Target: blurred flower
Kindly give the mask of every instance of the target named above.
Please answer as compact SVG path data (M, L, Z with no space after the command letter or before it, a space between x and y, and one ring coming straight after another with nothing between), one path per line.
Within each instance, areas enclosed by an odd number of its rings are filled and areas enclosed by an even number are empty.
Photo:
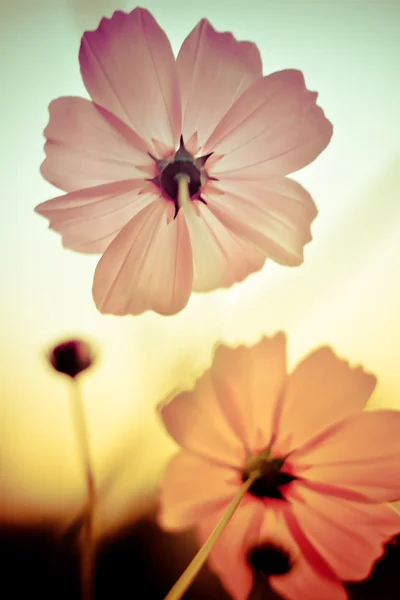
M70 376L71 378L75 378L80 373L88 368L92 365L94 358L91 348L86 342L79 340L70 340L56 345L49 354L49 361L55 370Z
M326 600L347 598L346 591L340 580L360 580L368 576L375 560L383 553L385 541L400 531L400 516L386 503L399 497L400 487L398 468L400 461L400 412L387 410L361 412L377 381L360 368L352 368L326 347L318 349L303 360L289 377L286 372L286 342L283 333L265 339L253 347L217 348L212 366L197 382L193 390L181 394L160 409L162 418L170 434L184 448L169 462L162 485L160 523L165 529L178 530L195 526L201 545L206 540L243 484L253 473L256 477L210 555L210 566L220 577L225 587L236 600L246 600L252 587L254 568L284 597L290 599Z
M281 264L294 266L303 263L303 246L311 240L310 225L316 215L315 203L301 185L285 176L310 164L329 143L333 128L316 103L317 94L306 89L301 71L286 70L263 77L258 47L248 42L239 42L229 33L218 33L203 18L185 40L176 59L166 36L149 12L138 7L129 14L118 11L109 19L104 17L97 30L84 33L79 54L82 78L92 101L77 97L61 97L50 103L50 120L46 130L46 158L40 170L46 180L68 193L37 206L36 211L50 220L50 227L62 235L64 246L82 253L103 253L94 276L93 297L100 312L116 314L138 314L148 309L170 315L184 308L192 291L206 291L229 286L262 267L267 257Z
M86 342L79 340L70 340L56 345L49 355L49 360L54 369L71 377L72 383L71 408L84 475L86 480L87 494L87 500L84 515L78 526L72 532L81 534L81 596L83 600L90 600L93 596L94 563L95 547L93 533L93 523L96 500L95 480L91 463L88 433L84 405L77 376L92 365L94 359L91 348Z

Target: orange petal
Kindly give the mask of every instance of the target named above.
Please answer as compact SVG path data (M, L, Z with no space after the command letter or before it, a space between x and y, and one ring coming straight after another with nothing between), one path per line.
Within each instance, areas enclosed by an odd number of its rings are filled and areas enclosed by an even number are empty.
M349 490L363 495L368 500L375 502L390 502L400 498L400 481L398 476L400 460L400 411L384 410L372 412L366 412L349 417L333 425L312 439L302 447L294 451L287 460L293 472L311 481L328 485L339 490Z
M391 508L383 504L367 504L360 502L356 502L319 493L309 488L300 481L295 481L290 486L287 498L291 503L293 512L304 534L317 551L321 554L338 577L343 580L360 580L369 576L374 563L384 553L384 545L391 537L400 532L400 516Z
M291 510L290 506L278 500L269 510L265 511L259 538L259 545L269 543L288 553L292 567L288 573L279 575L270 575L267 579L273 588L287 600L299 600L299 598L307 598L307 600L346 600L347 594L344 587L338 578L333 573L326 569L322 570L308 561L306 557L301 551L296 539L289 528L285 516ZM272 504L269 500L268 505Z
M247 600L253 585L253 571L247 560L247 552L256 542L258 538L263 515L265 508L261 502L250 497L246 496L228 524L209 556L209 566L219 577L224 587L235 600ZM202 520L197 529L198 538L201 545L205 542L222 516L223 510L209 517Z
M251 453L255 453L266 447L270 441L273 434L274 413L279 395L283 387L286 376L286 340L283 333L279 333L270 339L266 337L253 347L240 346L235 348L231 348L221 345L216 349L211 374L218 398L225 415L232 428L243 442Z
M280 400L279 437L282 441L290 438L290 445L285 448L285 452L297 448L324 429L332 424L353 414L359 413L364 407L376 385L376 378L359 367L353 368L344 360L339 359L329 347L321 347L305 358L295 369L288 379L285 391Z
M242 483L238 472L232 469L219 466L195 456L185 451L181 451L171 459L167 467L161 484L159 521L162 527L174 530L187 528L216 512L226 507L235 494Z
M179 394L170 402L162 404L159 409L160 414L169 433L179 445L198 456L217 464L230 466L234 468L239 468L244 464L246 456L244 444L231 427L223 411L211 377L210 371L206 371L201 378L197 381L193 390Z
M270 576L269 581L274 590L287 600L298 600L302 598L309 600L348 600L348 595L344 586L339 579L323 577L318 571L314 570L308 562L304 559L300 559L288 574L279 576Z
M171 401L160 406L161 416L170 435L182 446L198 456L226 465L241 469L245 463L249 453L254 453L266 447L272 436L276 402L286 377L285 336L281 332L272 338L265 338L252 348L242 346L235 348L229 348L221 345L216 349L212 367L197 381L193 390L180 394Z

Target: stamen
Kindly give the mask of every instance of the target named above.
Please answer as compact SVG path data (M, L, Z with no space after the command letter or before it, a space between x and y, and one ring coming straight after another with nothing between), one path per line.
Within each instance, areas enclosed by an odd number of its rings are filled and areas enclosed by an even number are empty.
M185 173L179 173L174 177L178 184L177 201L178 207L177 205L177 210L185 205L190 199L189 185L190 179L189 175Z
M260 475L259 471L253 471L248 478L239 489L237 493L233 499L217 525L209 537L181 576L167 595L164 600L180 600L187 590L195 578L206 561L211 551L231 519L243 498L253 483Z

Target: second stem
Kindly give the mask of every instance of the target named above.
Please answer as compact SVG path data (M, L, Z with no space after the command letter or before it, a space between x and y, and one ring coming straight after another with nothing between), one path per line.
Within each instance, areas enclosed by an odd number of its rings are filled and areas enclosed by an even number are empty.
M78 443L85 474L87 491L87 501L81 533L81 594L82 600L93 600L94 594L94 574L95 552L93 533L93 523L96 498L95 482L91 465L88 435L81 391L77 378L72 378L72 410Z

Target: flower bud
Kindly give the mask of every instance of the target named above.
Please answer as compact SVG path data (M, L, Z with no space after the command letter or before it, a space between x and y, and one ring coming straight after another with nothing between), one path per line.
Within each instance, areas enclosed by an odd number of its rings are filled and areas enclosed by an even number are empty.
M248 559L251 565L256 572L267 576L274 575L283 575L289 572L292 567L292 562L290 556L284 549L274 544L266 543L254 548L249 552Z
M94 360L91 348L87 343L81 340L69 340L56 345L49 354L49 361L55 370L74 378L80 373L90 367Z

